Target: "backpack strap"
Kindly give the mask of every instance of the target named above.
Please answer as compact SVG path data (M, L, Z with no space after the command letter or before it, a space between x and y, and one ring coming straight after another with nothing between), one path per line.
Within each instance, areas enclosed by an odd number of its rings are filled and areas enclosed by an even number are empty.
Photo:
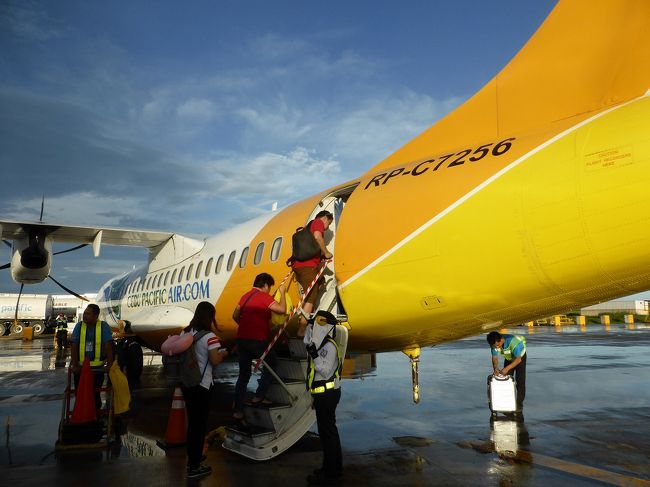
M209 333L209 331L205 330L201 330L196 333L193 338L193 345L199 340ZM206 356L206 363L202 372L200 381L199 382L199 386L202 381L208 366L209 362L209 350Z
M254 292L251 292L251 293L244 302L240 308L240 318L241 320L241 316L246 305L251 298L260 291L258 289L254 289Z

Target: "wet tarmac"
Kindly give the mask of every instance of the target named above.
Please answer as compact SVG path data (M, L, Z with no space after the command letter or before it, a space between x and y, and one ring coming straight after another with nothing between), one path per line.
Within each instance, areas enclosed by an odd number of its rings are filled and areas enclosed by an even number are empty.
M340 485L456 485L461 486L650 485L650 347L650 326L641 324L579 327L516 327L513 332L528 335L527 393L523 421L517 422L501 417L493 421L487 405L486 378L491 370L489 351L483 335L423 350L420 365L421 403L416 405L411 400L411 378L409 360L401 353L379 354L376 369L363 377L344 381L342 399L337 415L344 453L344 478ZM0 340L0 418L4 434L0 436L0 473L4 484L81 485L166 485L184 482L184 451L178 450L165 454L154 442L164 436L172 391L161 376L160 356L146 356L144 377L134 391L132 410L121 448L98 456L75 456L55 458L54 450L66 377L64 354L55 352L49 339L30 341ZM205 462L213 467L213 474L201 482L206 485L305 485L304 477L321 463L319 437L312 433L278 458L258 464L221 449L216 437ZM220 381L214 392L210 430L227 423L236 374L236 364L222 365Z

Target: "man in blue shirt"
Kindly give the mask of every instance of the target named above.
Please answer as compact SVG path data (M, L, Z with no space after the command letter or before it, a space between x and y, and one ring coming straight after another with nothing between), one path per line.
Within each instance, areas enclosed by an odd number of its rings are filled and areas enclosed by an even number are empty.
M109 368L113 362L112 333L108 323L98 320L100 312L99 306L95 304L89 304L83 314L83 321L76 324L72 333L71 344L71 361L70 366L74 373L75 390L78 386L81 367L87 356L94 373L94 386L97 390L102 386L104 377L104 364ZM95 402L98 410L101 406L100 393L95 391Z
M506 334L501 334L498 332L494 331L487 334L487 340L491 348L491 352L493 369L495 375L511 375L516 379L517 395L517 412L521 413L525 396L526 364L526 342L525 337L521 336ZM504 367L499 370L499 355L504 356Z

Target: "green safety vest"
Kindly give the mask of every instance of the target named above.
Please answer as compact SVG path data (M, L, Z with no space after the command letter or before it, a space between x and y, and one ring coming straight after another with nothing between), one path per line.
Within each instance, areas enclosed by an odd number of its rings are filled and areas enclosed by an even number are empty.
M342 359L339 347L336 341L332 337L328 336L327 341L333 344L337 352L338 364L333 376L323 384L314 387L314 382L315 372L314 361L309 355L309 367L307 379L307 387L311 394L316 394L323 393L327 390L334 389L340 380L340 374L342 366ZM320 350L324 345L324 344L318 349Z
M519 344L523 342L523 348L522 357L526 350L526 342L525 337L518 336L516 335L512 335L512 339L510 341L507 348L502 348L500 352L504 357L507 361L512 361L514 357L513 354L514 350Z
M99 319L95 325L95 335L94 358L90 360L90 364L92 367L101 366L105 363L101 358L101 349L102 327L102 323ZM83 364L85 358L86 348L86 334L87 326L85 322L81 322L80 341L79 347L80 361Z

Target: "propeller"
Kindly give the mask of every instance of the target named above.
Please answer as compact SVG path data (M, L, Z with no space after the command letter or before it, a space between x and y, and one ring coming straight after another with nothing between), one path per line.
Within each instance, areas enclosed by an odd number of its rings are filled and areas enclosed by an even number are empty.
M24 283L21 283L16 305L15 310L14 322L14 326L17 326L18 322L17 316L18 317L19 306L20 300L24 286Z
M80 244L80 245L64 250L56 252L55 252L51 255L58 255L78 250L89 245L90 244ZM6 269L10 267L12 263L7 263L7 264L0 266L0 270ZM7 245L11 247L11 243L4 241Z
M89 302L89 300L85 297L71 290L62 284L50 275L48 275L48 278L55 282L60 288L80 299Z
M82 244L77 246L61 251L55 252L51 255L57 255L62 254L80 249L89 245L90 244Z

